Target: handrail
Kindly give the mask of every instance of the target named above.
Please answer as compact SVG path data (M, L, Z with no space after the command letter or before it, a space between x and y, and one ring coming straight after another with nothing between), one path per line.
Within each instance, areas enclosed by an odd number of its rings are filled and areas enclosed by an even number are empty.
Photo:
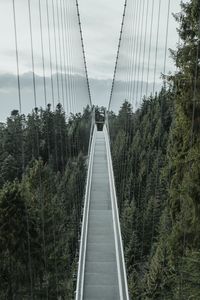
M106 144L107 159L108 165L109 180L110 188L111 200L113 217L114 231L115 238L116 256L118 272L118 277L119 287L120 299L123 300L129 300L128 288L126 270L124 256L123 246L121 232L119 218L117 199L115 187L115 181L114 177L112 159L110 149L110 145L108 132L106 126L104 126L104 130L103 128Z
M90 134L89 141L88 152L88 156L89 158L91 147L92 141L94 128L95 126L95 115L94 106L92 109L91 116L91 121Z
M94 154L94 150L96 135L96 133L97 129L95 124L92 131L91 129L91 133L93 133L89 147L89 161L87 175L86 187L84 203L84 207L82 225L81 237L79 254L78 273L77 283L76 290L76 300L82 300L83 298L84 275L85 271L86 249L87 244L88 226L89 209L90 203L90 191L92 175L92 171Z

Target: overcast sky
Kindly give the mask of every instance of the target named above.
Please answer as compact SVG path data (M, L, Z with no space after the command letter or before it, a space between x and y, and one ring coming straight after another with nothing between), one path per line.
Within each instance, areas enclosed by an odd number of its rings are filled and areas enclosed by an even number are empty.
M102 105L107 105L108 103L112 80L121 24L124 5L124 0L79 0L79 4L87 63L89 77L93 102ZM14 103L16 84L14 86L13 74L16 74L16 66L12 8L12 0L0 0L0 93L1 111L1 115L5 116L7 113L6 106L10 109ZM28 0L15 0L16 4L16 11L18 30L20 69L21 74L27 73L31 71L31 62L30 43L28 25L28 8L27 4ZM33 36L36 71L37 75L42 76L42 67L38 15L38 0L32 0L31 5L33 21ZM171 0L170 25L169 28L169 48L175 48L177 40L176 26L171 13L179 11L179 0ZM162 26L166 17L166 4L167 0L161 0L162 4L161 11L161 25L160 36L164 36ZM158 66L163 64L163 55L158 55ZM167 65L168 70L173 70L173 65L168 58ZM45 53L46 65L48 61L47 56L49 49L45 47ZM42 6L42 11L45 11L45 0L41 0ZM27 85L24 97L27 97L27 90L31 95L31 85L29 92ZM162 53L164 45L160 44L161 49L157 52ZM47 45L47 36L44 32L44 39ZM47 23L46 17L44 17L44 28ZM8 80L9 74L12 74L11 81ZM155 6L158 6L158 0L155 0ZM47 68L47 75L49 75L49 69ZM75 30L73 26L70 30ZM72 11L72 16L75 12L76 11ZM10 83L5 85L6 81Z

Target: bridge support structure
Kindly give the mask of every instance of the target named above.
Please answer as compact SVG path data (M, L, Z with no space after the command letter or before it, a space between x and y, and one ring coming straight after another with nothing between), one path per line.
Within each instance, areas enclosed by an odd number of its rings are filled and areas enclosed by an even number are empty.
M94 128L90 151L85 198L81 237L76 295L76 300L105 300L129 300L126 272L118 211L112 162L108 132L106 126L104 125L103 131L97 131L96 125Z

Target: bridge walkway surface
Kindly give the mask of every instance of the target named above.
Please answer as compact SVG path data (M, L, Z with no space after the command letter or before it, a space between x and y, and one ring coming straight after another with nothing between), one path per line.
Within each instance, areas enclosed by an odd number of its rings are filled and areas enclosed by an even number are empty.
M119 219L116 193L115 189L114 178L107 127L104 125L103 131L97 131L96 125L91 140L88 169L82 227L79 256L78 272L76 292L76 300L129 300L127 281L121 233Z
M88 231L86 255L84 288L83 299L88 300L100 299L103 300L116 300L120 299L119 292L116 257L114 233L112 211L110 191L109 181L108 166L104 133L101 131L97 131L94 152L94 157L92 171L92 173L89 216L88 225Z

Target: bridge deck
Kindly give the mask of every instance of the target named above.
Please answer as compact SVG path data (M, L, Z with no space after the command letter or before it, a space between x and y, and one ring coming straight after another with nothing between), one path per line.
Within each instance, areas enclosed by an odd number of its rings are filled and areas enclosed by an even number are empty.
M110 300L116 300L120 299L119 293L116 256L113 223L110 192L108 171L106 149L104 134L103 132L97 132L95 144L94 157L92 173L91 195L89 212L88 233L86 254L85 277L84 281L83 300Z

